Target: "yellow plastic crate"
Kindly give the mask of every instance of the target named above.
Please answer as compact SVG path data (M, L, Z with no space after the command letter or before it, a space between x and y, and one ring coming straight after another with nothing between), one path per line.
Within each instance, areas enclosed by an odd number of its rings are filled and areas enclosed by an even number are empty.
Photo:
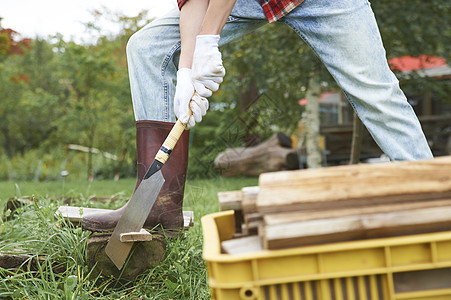
M202 218L204 240L203 257L207 264L211 294L213 299L220 300L247 299L320 300L383 300L387 299L432 300L451 300L451 231L435 233L387 238L335 243L278 250L266 250L240 255L221 254L221 242L232 238L235 229L233 211L227 211L208 215Z

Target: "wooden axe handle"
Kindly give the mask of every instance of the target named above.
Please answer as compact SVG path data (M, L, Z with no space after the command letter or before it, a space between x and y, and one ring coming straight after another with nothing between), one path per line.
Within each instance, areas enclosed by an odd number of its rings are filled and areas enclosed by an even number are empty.
M186 127L186 124L184 124L179 120L177 120L177 121L171 130L169 134L163 143L161 147L157 153L155 159L158 161L163 164L166 162L180 137Z
M144 179L148 178L162 167L168 159L176 144L185 129L188 124L184 124L179 120L177 120L173 127L168 135L157 153L153 163L146 173ZM189 108L190 115L192 115L191 109ZM193 97L198 93L194 92Z

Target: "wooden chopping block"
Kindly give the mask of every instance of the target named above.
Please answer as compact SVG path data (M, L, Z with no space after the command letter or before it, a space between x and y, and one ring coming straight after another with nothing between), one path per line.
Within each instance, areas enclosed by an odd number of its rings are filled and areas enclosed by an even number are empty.
M165 257L166 251L166 242L163 236L155 235L151 235L152 239L150 240L135 242L132 249L131 254L125 265L120 272L115 265L110 259L105 252L105 248L111 235L109 234L94 234L88 239L87 246L87 261L89 269L92 270L91 276L94 278L100 275L108 277L112 276L117 279L134 280L137 276L154 267L160 264ZM129 233L136 240L149 239L148 235L141 232L137 233Z

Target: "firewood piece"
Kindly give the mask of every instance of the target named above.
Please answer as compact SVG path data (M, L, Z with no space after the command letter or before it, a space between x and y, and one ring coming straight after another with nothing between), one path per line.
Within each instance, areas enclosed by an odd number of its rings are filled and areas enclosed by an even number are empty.
M257 186L252 186L250 187L246 187L242 188L241 193L242 191L242 209L244 214L248 214L257 212L257 201L258 195L260 188Z
M280 142L280 138L275 134L263 143L253 147L246 147L230 148L218 154L214 162L216 168L218 168L223 176L234 176L238 175L257 176L262 173L266 172L297 169L299 165L297 156L296 149L286 147L286 143L287 142Z
M384 237L432 232L438 231L451 230L451 206L445 207L436 207L375 214L356 215L343 217L314 220L272 225L268 225L264 224L259 232L262 236L265 249L275 249L341 241L369 238Z
M149 269L153 268L162 262L166 253L166 243L164 238L154 234L152 241L137 242L133 245L132 254L129 258L128 261L120 272L114 264L105 253L105 248L111 235L109 234L97 234L90 237L87 244L87 258L88 268L92 270L91 275L93 279L100 275L108 277L112 276L118 279L133 280L139 275Z
M257 213L252 213L250 214L246 214L244 217L244 222L243 226L245 227L245 232L250 235L255 234L257 234L260 223L263 221L263 218L261 214Z
M258 195L257 204L258 211L262 213L288 212L296 210L323 209L333 210L342 207L364 206L401 202L418 201L436 199L451 198L451 155L428 160L390 163L352 165L293 171L286 171L262 174L259 179L260 191Z
M288 212L282 213L268 214L262 217L265 225L279 225L307 221L323 219L345 217L350 216L370 214L385 213L418 209L423 209L437 207L444 207L448 206L451 207L451 198L449 199L411 202L377 205L372 205L365 207L339 208L334 210L308 210Z
M242 192L240 191L228 191L226 192L219 192L218 194L218 198L220 209L221 211L230 210L241 210L242 208Z
M153 237L151 233L150 233L144 229L142 229L138 232L121 233L120 236L120 241L123 242L133 242L144 241L148 241L152 240Z
M242 231L243 218L242 209L242 191L229 191L227 192L218 192L218 199L221 211L230 210L235 210L234 216L235 220L235 232L241 235Z
M260 236L254 235L253 236L243 237L224 241L220 244L224 253L235 255L240 254L249 253L258 251L263 250Z

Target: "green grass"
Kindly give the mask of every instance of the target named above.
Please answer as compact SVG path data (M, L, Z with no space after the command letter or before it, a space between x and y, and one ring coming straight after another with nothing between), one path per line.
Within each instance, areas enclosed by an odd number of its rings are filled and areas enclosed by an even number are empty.
M73 199L71 205L111 208L119 207L127 200L136 182L132 179L122 179L118 181L94 181L90 183L86 181L22 182L17 183L7 182L0 182L0 202L2 214L2 220L0 224L0 253L24 253L43 256L48 258L40 264L37 272L26 271L16 272L0 268L0 299L210 299L207 277L206 265L202 258L202 232L200 219L203 215L218 211L217 192L222 191L230 191L257 184L257 178L244 178L234 179L216 178L209 180L194 180L188 181L185 189L184 210L193 210L195 214L194 226L186 233L184 239L168 241L167 257L160 265L142 274L133 282L126 284L119 284L110 278L93 278L89 276L90 271L86 264L86 243L89 237L89 233L54 216L56 209L68 198ZM3 210L8 198L32 196L37 200L20 208L12 215ZM114 196L119 200L102 202L89 200L93 197ZM54 273L49 264L64 266L65 271L61 273Z
M84 197L99 196L111 196L117 194L127 196L132 192L135 183L135 179L128 178L116 181L110 180L95 180L91 182L84 180L63 180L55 181L33 182L29 181L21 182L16 182L6 181L0 182L0 198L29 196L34 195L39 196L64 197L78 197L82 194Z

